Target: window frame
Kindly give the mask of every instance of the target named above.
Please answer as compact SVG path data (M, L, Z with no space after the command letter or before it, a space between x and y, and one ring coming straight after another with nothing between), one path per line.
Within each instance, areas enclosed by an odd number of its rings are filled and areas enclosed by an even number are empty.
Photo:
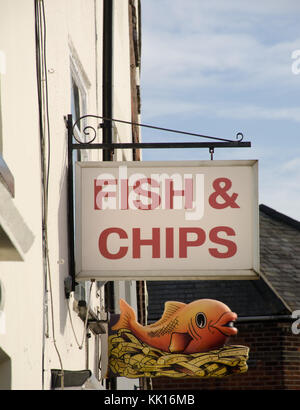
M81 64L77 63L78 58L72 54L72 50L71 49L70 58L70 98L71 112L73 120L73 124L81 117L87 114L88 98L88 85L84 79L84 76L81 72ZM83 282L80 282L75 286L74 297L76 301L83 300L88 302L88 298L90 285L91 281L87 281ZM82 131L86 125L84 118L81 124L74 126L74 132L75 138L79 141L86 142L86 138ZM73 162L80 161L80 162L88 160L88 154L86 150L73 150ZM79 105L78 110L75 104L74 85L75 85L78 91L78 101ZM75 192L74 194L74 200L75 198ZM73 175L74 180L75 175Z

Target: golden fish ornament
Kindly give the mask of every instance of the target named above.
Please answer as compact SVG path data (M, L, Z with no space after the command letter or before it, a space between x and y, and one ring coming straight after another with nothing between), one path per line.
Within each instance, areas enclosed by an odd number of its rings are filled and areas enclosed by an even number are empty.
M147 326L143 326L137 322L135 311L122 299L120 299L120 308L121 312L119 320L112 328L111 330L128 329L140 340L152 347L171 353L183 353L187 354L204 352L222 347L226 342L230 336L237 334L238 330L234 327L234 323L237 318L237 314L231 311L229 307L222 302L210 299L200 299L187 304L181 302L171 301L166 302L164 312L160 320Z

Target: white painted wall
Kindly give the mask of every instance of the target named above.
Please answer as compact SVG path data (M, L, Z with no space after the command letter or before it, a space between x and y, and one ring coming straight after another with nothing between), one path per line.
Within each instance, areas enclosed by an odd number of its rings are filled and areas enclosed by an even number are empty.
M119 29L114 33L113 42L113 47L115 51L113 59L113 114L114 118L126 121L131 121L131 110L130 97L131 93L130 84L130 68L129 64L124 65L123 61L129 61L130 55L129 41L128 12L128 1L122 1L115 3L119 6L114 8L113 19L115 24ZM116 142L132 142L130 137L131 133L131 125L116 122L115 124ZM117 160L132 160L132 151L128 150L124 150L116 153L117 157Z
M15 197L14 202L25 221L35 235L35 240L24 262L2 262L0 275L5 290L6 298L3 310L5 317L5 333L0 336L0 346L11 359L12 375L11 388L16 389L41 388L41 373L43 308L43 291L41 225L41 204L39 148L37 110L33 13L33 2L27 1L10 1L0 0L0 48L5 55L6 65L5 75L1 78L1 92L3 127L3 156L15 178Z
M11 359L11 389L42 389L42 354L44 350L44 389L50 388L50 369L60 368L60 361L54 345L52 330L51 303L48 277L46 298L48 309L44 318L44 280L42 250L40 143L39 136L35 57L34 2L30 0L0 0L0 53L5 56L6 66L5 74L1 74L1 91L3 130L3 156L15 178L15 193L14 203L34 235L35 239L23 262L1 262L0 277L6 296L3 312L5 316L4 331L0 332L0 349ZM80 344L83 336L83 323L73 308L74 294L67 301L64 296L64 279L68 274L66 165L67 157L67 133L63 117L71 112L70 102L70 58L75 64L87 90L87 113L102 115L102 0L44 0L47 28L47 55L51 149L48 228L49 234L49 250L54 317L55 341L65 370L81 370L86 368L85 348L79 349L73 333L72 326ZM127 1L115 1L114 45L115 49L114 65L114 115L118 118L130 120L130 103L128 9ZM94 371L98 361L96 344L98 339L93 336L89 339L89 369ZM103 309L103 289L98 292L94 283L91 304L95 311ZM119 126L118 132L122 141L130 140L129 127ZM87 153L87 159L102 160L101 152ZM122 381L122 388L133 388L134 381ZM134 283L129 285L132 291L132 304L136 299ZM117 285L120 295L125 292L124 284ZM44 338L44 326L49 335ZM71 320L68 311L68 306L71 313Z

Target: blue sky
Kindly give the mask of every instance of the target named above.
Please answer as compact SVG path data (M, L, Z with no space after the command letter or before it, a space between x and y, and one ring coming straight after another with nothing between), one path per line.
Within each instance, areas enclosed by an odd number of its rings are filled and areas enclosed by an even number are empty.
M300 49L300 0L181 0L142 0L142 66L141 71L142 123L225 138L234 139L237 132L244 133L244 141L251 141L252 148L228 149L216 149L214 159L259 159L259 201L295 219L300 220L300 71L300 54L292 59L292 53ZM143 160L182 160L209 159L208 149L187 150L143 150ZM142 141L194 141L198 139L142 128Z

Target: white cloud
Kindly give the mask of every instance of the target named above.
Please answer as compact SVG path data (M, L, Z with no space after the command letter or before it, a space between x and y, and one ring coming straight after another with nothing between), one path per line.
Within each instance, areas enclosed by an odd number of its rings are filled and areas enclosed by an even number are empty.
M282 108L274 108L258 106L244 104L244 105L238 107L234 106L229 106L216 110L217 116L221 118L246 119L252 119L279 120L288 120L293 121L300 122L300 107Z
M188 113L199 117L242 120L285 120L297 122L300 122L300 106L296 107L269 107L257 105L241 104L237 104L228 102L208 103L203 102L202 104L174 97L166 98L161 97L158 100L154 99L147 99L144 103L143 107L144 113L143 117L148 121L157 117L161 117L169 115L175 116L179 114L183 115Z
M292 159L282 164L282 169L283 171L292 172L297 172L297 177L298 181L297 182L299 186L299 190L300 188L300 186L298 177L300 177L300 157L297 157Z
M199 34L191 34L187 35L167 33L162 34L154 33L144 41L144 47L147 52L143 58L144 66L142 70L142 84L150 87L157 86L181 88L199 86L203 87L218 86L228 86L248 88L261 85L268 86L273 85L275 81L280 81L287 85L295 85L295 77L291 69L293 62L291 55L292 51L300 47L300 38L294 41L269 45L263 44L249 35Z
M278 161L274 161L273 164L268 165L263 168L260 174L260 203L263 203L291 217L300 221L300 217L299 198L300 194L299 177L300 177L299 164L296 173L294 168L295 163L291 163L293 169L291 169L287 173L287 169L283 170L280 164L280 153L278 156ZM289 167L288 162L285 164ZM300 163L298 158L298 164Z
M208 1L190 0L185 1L179 0L149 0L145 2L143 33L143 56L142 83L150 87L167 88L224 86L229 86L246 88L271 85L279 81L291 85L296 80L291 72L292 61L291 54L295 49L300 48L300 36L287 38L282 35L290 30L289 20L284 20L283 15L293 16L296 11L300 11L300 3L294 0L286 1L228 1L212 0ZM270 30L276 18L276 25L281 29L281 39L274 38L274 32L270 31L268 41L264 32Z
M172 117L170 128L182 129L181 124L187 123L191 132L203 132L215 124L218 133L225 122L224 133L244 123L254 137L250 156L260 158L260 201L300 221L300 171L300 150L297 144L297 128L300 121L300 76L292 73L292 52L300 49L299 15L300 9L300 0L143 0L142 5L143 20L142 27L143 44L141 89L142 93L142 117L144 122L155 122L159 127L162 117ZM233 152L216 152L216 159L231 157ZM243 158L250 154L240 150ZM290 136L294 137L294 144L290 144ZM176 152L174 158L184 154Z
M152 27L161 26L166 27L167 30L174 29L180 30L182 27L186 30L202 29L206 31L211 27L216 27L224 29L228 28L232 30L236 27L241 28L248 28L253 25L254 18L258 23L260 19L280 17L278 18L285 20L287 16L293 15L300 11L300 4L298 0L250 0L184 0L143 0L142 5L142 12L151 22ZM226 16L226 19L220 19L220 16ZM235 22L235 25L230 26L231 21Z

